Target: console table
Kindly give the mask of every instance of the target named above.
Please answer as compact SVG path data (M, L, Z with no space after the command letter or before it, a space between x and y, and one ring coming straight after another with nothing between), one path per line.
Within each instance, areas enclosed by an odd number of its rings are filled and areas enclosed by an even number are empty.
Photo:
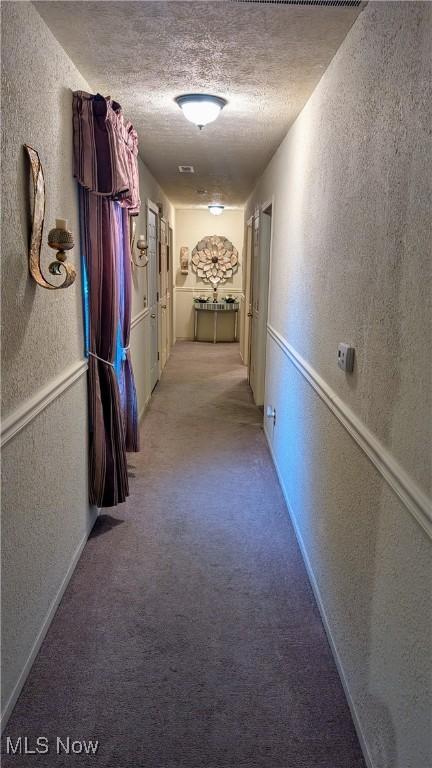
M197 303L197 301L194 305L194 339L196 342L198 335L198 318L200 312L213 312L213 343L217 343L217 321L219 313L231 312L234 313L234 336L233 341L237 342L238 319L239 303L237 302L232 303L220 302Z

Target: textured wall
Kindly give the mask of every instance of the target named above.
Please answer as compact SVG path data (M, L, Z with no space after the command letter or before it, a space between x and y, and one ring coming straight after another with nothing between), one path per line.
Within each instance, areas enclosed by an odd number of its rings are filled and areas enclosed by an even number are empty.
M188 245L190 255L200 239L206 235L222 235L228 237L239 252L239 264L237 272L218 289L218 296L229 294L232 290L236 296L242 291L243 269L244 213L242 209L226 210L221 216L215 216L204 209L182 209L176 208L176 226L174 246L174 265L176 289L176 338L193 338L193 295L212 294L212 286L208 283L204 283L196 274L189 261L189 271L187 275L182 275L180 271L180 248ZM229 340L232 336L232 317L222 318L218 322L218 332L220 329L220 338ZM211 318L202 318L201 326L203 333L202 338L212 338Z
M2 5L2 184L2 377L3 417L7 417L65 373L65 369L84 357L80 274L78 204L76 184L72 176L72 89L92 91L55 39L30 2L10 2ZM2 711L6 707L55 599L96 514L87 502L87 442L86 381L84 375L58 397L5 445L2 454L2 548L3 564ZM45 236L57 217L67 217L78 243L69 256L79 271L75 284L65 291L51 292L36 286L28 276L27 255L28 223L27 181L23 143L28 143L38 150L44 167L47 199ZM132 329L131 344L140 410L150 394L146 352L148 347L145 318ZM173 223L174 210L145 166L140 162L141 197L164 202L167 217ZM146 270L134 271L133 316L142 311ZM54 254L44 246L45 265ZM145 232L145 213L136 228Z
M79 229L76 185L72 175L71 89L88 89L87 85L30 3L2 4L2 117L3 123L2 168L3 191L2 198L2 375L3 415L7 416L72 364L83 358L83 343L79 254ZM2 458L3 637L2 642L3 680L2 709L6 705L77 549L95 517L87 502L87 467L86 382L84 375L4 446ZM72 288L54 293L38 287L28 276L27 247L28 230L26 201L28 184L24 164L23 142L29 143L39 151L44 166L47 196L45 238L56 217L68 218L78 243L69 256L78 268L78 278ZM45 245L45 263L53 257Z
M3 414L7 415L24 399L65 369L70 363L83 357L83 345L80 276L71 288L58 292L41 289L28 277L28 182L23 144L28 143L39 151L45 174L46 194L45 239L56 218L67 218L79 244L78 206L76 184L72 176L72 102L71 89L89 89L87 85L30 3L11 2L2 5L2 218L2 270L7 279L2 280L2 380ZM69 259L79 268L79 245L70 252ZM44 265L52 261L54 252L44 244Z
M369 3L354 25L310 99L271 162L248 203L246 216L274 193L274 238L270 292L270 323L382 443L422 491L431 493L431 365L431 297L431 65L432 9L428 3ZM269 336L266 402L277 407L277 424L269 436L294 517L307 554L369 751L376 768L425 768L432 764L429 722L431 702L431 541L370 461L281 350ZM347 377L336 365L337 343L350 341L356 349L355 373Z
M23 670L34 644L72 562L94 521L96 511L88 505L87 482L87 460L86 379L85 374L2 448L2 712L5 707Z

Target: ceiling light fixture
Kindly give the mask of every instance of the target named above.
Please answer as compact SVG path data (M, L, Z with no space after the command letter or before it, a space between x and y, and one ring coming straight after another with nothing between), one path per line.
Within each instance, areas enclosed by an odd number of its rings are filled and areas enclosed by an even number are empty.
M224 205L215 203L213 204L208 205L208 209L211 214L216 215L220 215L223 213L224 209Z
M198 126L200 130L206 125L214 121L227 103L225 99L216 96L205 94L187 94L176 97L175 101L181 109L188 120Z

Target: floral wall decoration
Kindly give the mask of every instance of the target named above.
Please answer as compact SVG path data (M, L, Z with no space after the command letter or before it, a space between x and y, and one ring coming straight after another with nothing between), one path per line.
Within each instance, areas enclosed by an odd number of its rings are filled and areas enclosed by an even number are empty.
M212 236L207 236L198 242L192 252L191 261L192 267L196 273L204 282L209 283L215 288L220 284L231 278L238 267L238 252L229 239L223 236L214 235Z

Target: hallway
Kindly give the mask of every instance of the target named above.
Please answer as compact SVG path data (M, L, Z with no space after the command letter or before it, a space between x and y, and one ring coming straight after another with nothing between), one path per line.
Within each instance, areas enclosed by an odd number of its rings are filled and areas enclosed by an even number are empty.
M364 764L347 705L266 444L260 411L253 403L236 345L179 342L175 347L141 426L142 452L130 456L131 495L125 505L100 515L6 729L12 739L26 733L31 741L42 734L50 737L50 754L3 757L3 766L69 766L71 757L55 754L55 737L100 741L97 756L79 756L79 765L118 768L361 768Z

